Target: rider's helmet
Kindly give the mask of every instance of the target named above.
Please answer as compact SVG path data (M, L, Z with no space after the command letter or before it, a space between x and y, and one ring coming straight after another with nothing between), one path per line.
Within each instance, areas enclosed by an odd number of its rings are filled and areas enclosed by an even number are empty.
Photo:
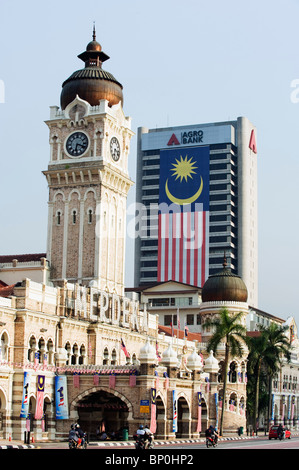
M142 424L141 426L140 424L139 429L143 429L144 428Z

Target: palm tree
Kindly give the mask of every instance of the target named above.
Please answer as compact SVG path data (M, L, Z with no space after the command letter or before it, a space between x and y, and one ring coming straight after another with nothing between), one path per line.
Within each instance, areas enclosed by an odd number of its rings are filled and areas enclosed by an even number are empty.
M280 326L275 323L271 323L269 327L260 326L260 336L250 339L250 350L249 361L251 365L251 369L256 377L255 386L254 411L254 425L256 425L258 418L259 397L260 379L262 367L266 369L268 378L269 396L268 418L270 418L270 411L271 389L272 379L274 375L280 368L284 360L290 361L291 345L285 333L288 329L288 326Z
M220 434L223 435L223 424L226 392L227 384L228 364L230 355L233 357L242 357L244 353L244 345L246 342L246 327L241 324L241 321L244 314L241 312L231 315L227 308L223 307L220 311L219 316L212 320L211 319L207 320L203 326L204 328L211 327L215 327L215 331L214 333L208 342L207 347L208 351L212 350L216 353L217 347L221 342L225 342L224 374L223 381L223 400L220 425Z

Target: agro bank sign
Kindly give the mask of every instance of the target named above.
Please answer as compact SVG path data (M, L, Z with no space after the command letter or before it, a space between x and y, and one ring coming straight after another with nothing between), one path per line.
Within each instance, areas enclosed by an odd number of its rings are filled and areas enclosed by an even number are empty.
M167 148L183 147L214 144L221 143L231 143L235 144L235 128L229 124L225 124L221 125L200 125L176 127L165 129L156 129L142 134L141 149L143 151Z

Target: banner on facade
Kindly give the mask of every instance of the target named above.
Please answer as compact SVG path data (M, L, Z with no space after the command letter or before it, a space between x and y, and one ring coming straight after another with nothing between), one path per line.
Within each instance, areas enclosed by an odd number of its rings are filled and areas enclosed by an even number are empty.
M73 382L74 388L80 388L80 376L79 372L74 372L73 377Z
M37 386L36 402L35 419L37 420L41 420L43 416L44 393L45 385L45 376L41 375L38 375Z
M201 432L201 421L202 399L202 394L201 392L197 392L198 404L198 420L197 425L196 432Z
M156 431L157 424L156 421L156 390L155 388L151 388L151 416L150 431L153 433L157 432Z
M282 398L282 419L281 417L283 423L284 420L285 412L285 395L283 395Z
M159 211L158 218L158 282L170 280L181 282L197 286L202 286L208 277L209 253L209 206L210 202L209 187L210 151L208 146L185 149L179 148L165 149L161 150L160 155Z
M288 420L292 419L291 418L291 395L289 395L288 398Z
M68 419L69 417L68 410L67 387L67 383L66 376L55 376L55 393L56 415L56 419Z
M216 418L215 429L218 430L218 393L215 393L215 402Z
M276 395L272 394L272 408L271 419L273 422L274 418L274 402L275 396Z
M293 394L292 399L292 404L291 415L291 419L295 418L294 417L295 400L295 397Z
M129 386L131 387L135 387L136 385L136 371L134 371L130 373L129 378Z
M31 376L31 372L24 372L23 390L22 401L20 417L23 418L27 418L29 409L29 393Z
M173 396L173 425L172 432L177 432L177 395L176 390L173 390L172 394Z

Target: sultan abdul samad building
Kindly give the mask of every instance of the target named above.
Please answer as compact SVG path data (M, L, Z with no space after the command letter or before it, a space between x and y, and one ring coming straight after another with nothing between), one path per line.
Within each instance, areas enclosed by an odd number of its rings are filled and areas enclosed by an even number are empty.
M109 59L93 33L93 39L79 56L85 67L74 72L62 85L60 107L52 106L46 123L49 129L50 159L44 174L49 188L47 254L1 256L0 321L1 356L0 361L0 434L5 438L22 439L26 429L37 439L58 439L66 437L71 424L76 421L93 437L98 427L111 432L126 428L130 436L146 419L157 438L198 437L210 424L219 425L221 406L225 407L224 429L229 432L246 425L246 349L242 359L230 357L230 376L224 404L222 390L222 368L224 347L217 352L217 358L205 348L211 332L207 331L183 333L184 327L173 330L159 325L159 315L141 300L140 293L124 289L125 236L126 232L126 198L132 183L128 173L128 160L132 133L130 120L123 112L123 86L101 65ZM196 299L201 326L224 305L232 312L244 311L244 326L248 311L247 290L242 280L224 266L223 271L210 277L202 289L172 281L158 284L147 293L151 297L171 292L173 298Z

